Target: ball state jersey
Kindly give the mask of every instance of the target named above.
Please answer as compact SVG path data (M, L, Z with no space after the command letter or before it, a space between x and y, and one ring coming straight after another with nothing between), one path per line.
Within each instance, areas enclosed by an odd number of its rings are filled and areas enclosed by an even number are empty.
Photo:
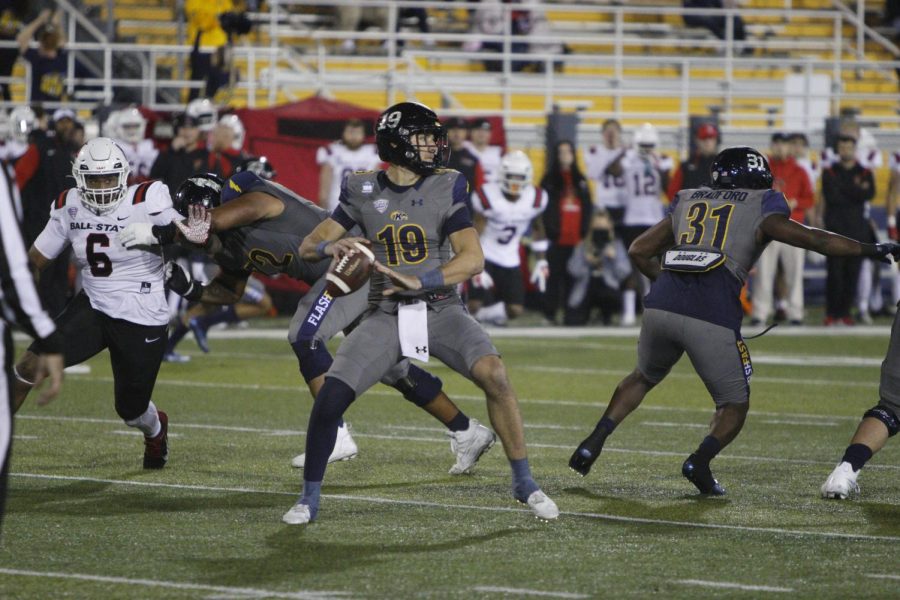
M635 150L628 150L623 158L621 163L625 188L625 214L623 220L625 226L652 226L661 220L664 212L660 196L662 192L662 172L670 171L674 164L671 158L665 157L643 155Z
M468 141L463 144L478 160L482 170L485 183L495 183L499 182L500 176L500 170L502 159L502 147L494 145L487 146L482 150L480 150Z
M228 270L247 273L255 271L270 276L281 274L312 284L327 272L329 261L310 263L303 260L299 254L299 248L305 236L329 216L327 211L279 184L262 179L252 172L242 172L231 177L223 187L222 201L226 202L244 193L255 192L265 193L280 200L284 206L283 212L278 216L217 234L223 246L222 251L214 256L216 263Z
M542 189L529 185L516 200L509 200L497 184L485 184L474 193L471 198L474 211L483 215L486 220L486 226L480 237L485 259L496 265L508 268L518 267L520 263L519 249L521 238L535 218L545 211L548 201L548 194Z
M701 188L684 190L677 194L671 205L671 219L676 247L721 252L725 255L725 264L704 272L692 273L664 270L652 285L644 306L668 311L703 320L739 331L743 314L739 298L741 288L750 270L768 243L757 239L757 232L763 220L774 213L790 218L791 211L783 194L774 190L734 190Z
M464 176L456 170L441 169L409 186L398 186L391 182L384 171L351 174L345 179L341 194L340 205L330 216L348 231L358 224L364 236L372 242L372 249L378 261L403 274L418 276L439 267L451 259L450 235L473 225L467 206L468 185ZM373 272L369 300L391 310L395 307L396 300L383 297L382 291L391 284L385 275ZM446 299L446 303L460 302L453 286L445 286L440 289L400 293L405 297L439 296ZM429 300L433 305L442 301Z
M625 190L625 180L623 176L614 176L606 171L609 166L624 150L620 148L609 149L605 146L592 146L585 155L585 162L588 177L596 183L594 205L605 209L622 207Z
M130 144L126 142L117 140L117 142L123 151L130 165L131 171L129 178L129 183L139 183L148 180L150 176L150 171L159 153L150 139L143 139L137 144Z
M127 249L118 242L118 232L129 224L138 223L165 225L180 217L173 207L167 187L162 182L154 181L128 187L125 197L113 212L97 216L82 204L78 190L74 188L64 191L51 206L50 220L33 245L45 257L52 259L60 255L67 246L71 245L77 267L81 270L83 285L92 307L111 317L143 325L166 325L168 321L168 308L163 285L163 258L159 253L142 249Z
M364 144L353 150L338 141L319 148L316 155L316 161L319 166L328 165L332 170L331 186L329 192L327 209L330 213L338 206L342 181L349 174L358 171L368 171L376 169L381 163L375 145L371 144Z

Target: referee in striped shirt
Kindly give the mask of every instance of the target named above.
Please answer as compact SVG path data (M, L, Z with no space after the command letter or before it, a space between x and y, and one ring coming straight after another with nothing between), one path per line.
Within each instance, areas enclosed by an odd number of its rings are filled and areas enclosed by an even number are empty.
M2 519L6 495L13 426L11 405L13 397L13 382L15 375L13 366L14 350L10 325L17 324L33 337L41 339L43 348L48 348L47 353L40 357L39 380L47 378L49 383L38 400L38 404L46 404L59 393L63 377L63 344L52 320L44 310L35 288L20 230L21 214L21 204L11 168L4 162L0 161L0 335L3 341L0 351L0 360L3 366L0 370L0 468L0 524Z

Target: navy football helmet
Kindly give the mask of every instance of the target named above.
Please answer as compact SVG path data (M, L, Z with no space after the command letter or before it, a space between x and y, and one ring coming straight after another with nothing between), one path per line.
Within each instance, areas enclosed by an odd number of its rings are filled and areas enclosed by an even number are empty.
M376 129L376 141L379 157L383 161L403 166L421 175L428 175L438 168L445 166L449 157L449 150L446 131L439 121L436 113L424 105L412 102L403 102L392 106L383 112L378 119ZM426 144L416 144L414 139L417 134L432 135L436 149L432 160L423 160L420 151Z
M258 157L251 157L234 167L234 174L247 171L254 173L265 180L274 180L277 176L277 172L272 164L265 155Z
M770 189L773 184L773 176L766 158L755 149L748 147L731 147L723 150L716 156L710 168L710 180L714 189Z
M186 218L188 217L188 210L191 205L199 204L208 209L215 208L221 204L221 193L224 182L221 177L212 173L194 174L180 185L173 198L173 205L177 212Z

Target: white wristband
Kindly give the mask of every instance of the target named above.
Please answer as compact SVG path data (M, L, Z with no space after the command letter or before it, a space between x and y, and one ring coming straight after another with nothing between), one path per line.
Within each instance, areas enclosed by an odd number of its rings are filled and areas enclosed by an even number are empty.
M896 216L894 215L889 215L887 218L887 223L888 227L896 227L897 223L896 222Z
M537 252L545 252L549 249L550 245L550 241L546 239L541 240L533 240L530 246L532 251Z

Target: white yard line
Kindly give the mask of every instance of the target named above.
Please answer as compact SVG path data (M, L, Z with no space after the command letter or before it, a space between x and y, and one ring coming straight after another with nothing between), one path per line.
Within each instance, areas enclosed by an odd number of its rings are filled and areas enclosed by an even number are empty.
M820 531L810 531L763 527L690 522L621 516L601 513L562 511L561 515L601 520L653 525L667 525L679 527L741 531L807 537L816 537L873 541L900 542L900 536L886 536ZM65 481L74 481L155 488L161 488L213 492L235 492L296 497L298 492L288 492L242 488L161 483L144 481L136 481L12 472L10 476L35 479ZM328 499L388 505L409 506L469 511L506 512L531 514L531 509L506 507L493 507L410 500L401 500L376 497L341 494L323 494L322 497Z
M309 600L352 596L347 592L302 591L296 592L283 592L252 588L242 588L146 579L137 579L74 573L50 572L0 568L0 573L7 575L27 577L66 579L104 583L185 590L192 590L235 595L236 597L257 598L275 598Z
M668 422L646 421L638 423L641 425L646 426L658 427L681 428L709 429L709 425L700 423L688 423Z
M570 599L578 599L589 598L589 595L564 592L546 591L518 588L491 586L476 586L471 588L474 592L489 593L493 593L512 594L518 596L531 596Z
M176 422L172 427L179 428L247 433L253 433L276 436L305 435L305 430L272 429ZM748 455L723 454L718 456L718 460L732 460L758 462L833 466L835 461L829 461ZM378 434L354 430L352 436L363 439L374 439L434 443L447 443L445 438ZM103 424L119 424L122 422L112 419L102 419L94 418L19 414L16 419L70 422L79 422ZM629 449L605 447L603 452L612 453L670 457L685 457L684 452ZM528 447L570 451L574 449L574 445L551 444L530 442ZM900 470L900 465L871 464L866 466L867 470ZM437 431L435 428L424 427L400 426L406 430L419 431L427 433ZM691 427L695 425L673 423L672 426Z
M865 576L870 578L879 579L896 580L900 581L900 575L880 574L866 574Z
M674 583L685 585L724 589L732 589L746 591L754 591L778 593L789 593L794 592L794 588L775 587L771 586L742 584L726 582L687 579L685 580L676 580L672 582Z

